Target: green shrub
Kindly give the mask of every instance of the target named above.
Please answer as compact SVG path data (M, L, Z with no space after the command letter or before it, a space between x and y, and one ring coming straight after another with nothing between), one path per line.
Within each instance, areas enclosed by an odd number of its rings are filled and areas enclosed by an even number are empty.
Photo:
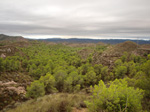
M119 59L117 60L116 60L114 64L115 64L115 67L120 66L124 63L121 61L123 60Z
M67 75L66 71L62 70L58 70L58 72L57 70L55 74L54 72L54 76L56 80L56 87L59 92L62 92L64 90L65 86L65 81L67 77Z
M78 72L74 71L72 72L71 72L65 80L64 83L64 91L67 92L75 92L79 91L81 86L83 83L83 79L82 75L79 75Z
M41 79L40 77L39 81L44 84L46 94L47 93L52 93L57 91L55 87L55 81L56 83L54 76L49 73L48 72L45 76L41 76Z
M127 72L127 67L125 66L119 66L115 68L115 77L118 78L124 78L124 77Z
M86 86L95 85L97 80L97 77L95 72L91 70L90 72L89 70L88 74L87 72L84 78L85 82L85 84Z
M26 93L27 98L35 98L35 99L41 96L44 96L45 95L44 84L39 82L40 81L35 81L33 82L32 82L30 86L27 87L27 95Z
M111 112L138 112L142 110L141 101L143 97L143 90L137 89L132 88L134 87L129 87L127 86L127 82L124 80L120 80L116 79L116 80L110 83L108 88L106 86L102 80L99 82L99 85L95 85L93 91L92 101L88 102L87 100L86 103L88 107L91 112L98 112L102 111Z
M122 57L121 55L121 59L123 63L124 62L127 61L128 57L128 53L126 52L125 51Z
M4 69L3 59L0 57L0 71L3 71Z
M101 79L104 80L105 80L105 77L108 76L108 72L109 70L107 66L103 66L105 67L102 67L101 72Z
M150 60L146 61L142 66L143 67L141 67L143 72L146 72L144 73L148 76L146 77L150 77Z
M150 59L150 55L149 53L147 57L148 59L149 61Z

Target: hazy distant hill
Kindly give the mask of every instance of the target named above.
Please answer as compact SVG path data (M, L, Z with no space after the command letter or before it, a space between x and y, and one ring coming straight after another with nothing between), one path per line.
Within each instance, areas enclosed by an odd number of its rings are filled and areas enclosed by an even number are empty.
M2 34L0 34L0 41L27 41L27 39L26 39L21 36L10 36Z
M110 44L116 44L121 43L127 41L131 41L135 42L139 44L150 44L150 40L138 40L122 39L82 39L74 38L68 39L54 38L51 38L47 39L39 39L37 40L44 41L59 43L65 42L70 43L98 43L100 42ZM31 39L27 39L21 36L10 36L2 34L0 34L0 41L24 41L33 40Z
M97 43L101 42L110 44L114 44L121 43L127 41L131 41L135 42L139 44L150 44L150 40L136 40L122 39L79 39L75 38L69 39L53 38L49 39L38 39L42 41L47 41L59 43L63 42L74 43Z

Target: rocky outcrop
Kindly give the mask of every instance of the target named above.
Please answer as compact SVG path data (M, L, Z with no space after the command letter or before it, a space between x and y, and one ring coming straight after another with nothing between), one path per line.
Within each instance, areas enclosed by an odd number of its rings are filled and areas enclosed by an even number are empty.
M8 105L17 102L15 101L20 101L24 99L25 98L26 90L25 92L25 87L21 86L20 85L20 84L13 81L8 82L4 82L0 81L0 110L4 108L4 107Z
M2 58L6 58L6 55L2 53L0 57Z

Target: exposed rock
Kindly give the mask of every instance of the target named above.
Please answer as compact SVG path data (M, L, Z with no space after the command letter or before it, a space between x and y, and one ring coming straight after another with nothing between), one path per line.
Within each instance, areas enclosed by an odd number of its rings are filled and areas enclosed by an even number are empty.
M11 52L11 49L9 48L8 47L7 52Z
M13 81L9 81L11 82L1 83L0 82L0 86L8 86L17 85L17 83ZM2 81L1 80L1 82L2 82Z
M6 55L2 53L0 57L2 58L6 58Z
M23 87L7 87L6 89L15 91L18 95L22 94L26 94L25 88Z
M15 103L16 101L20 101L24 99L25 98L26 90L25 92L25 87L21 86L20 85L20 84L13 81L7 82L3 83L5 82L0 81L0 110L4 108L6 106L13 103L13 102Z

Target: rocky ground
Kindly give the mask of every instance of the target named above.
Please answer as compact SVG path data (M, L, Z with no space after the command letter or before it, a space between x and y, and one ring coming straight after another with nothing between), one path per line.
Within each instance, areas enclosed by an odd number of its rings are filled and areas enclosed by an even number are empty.
M0 110L2 109L9 104L13 104L17 101L25 100L25 96L26 92L25 88L22 83L18 83L13 81L6 82L0 81Z

